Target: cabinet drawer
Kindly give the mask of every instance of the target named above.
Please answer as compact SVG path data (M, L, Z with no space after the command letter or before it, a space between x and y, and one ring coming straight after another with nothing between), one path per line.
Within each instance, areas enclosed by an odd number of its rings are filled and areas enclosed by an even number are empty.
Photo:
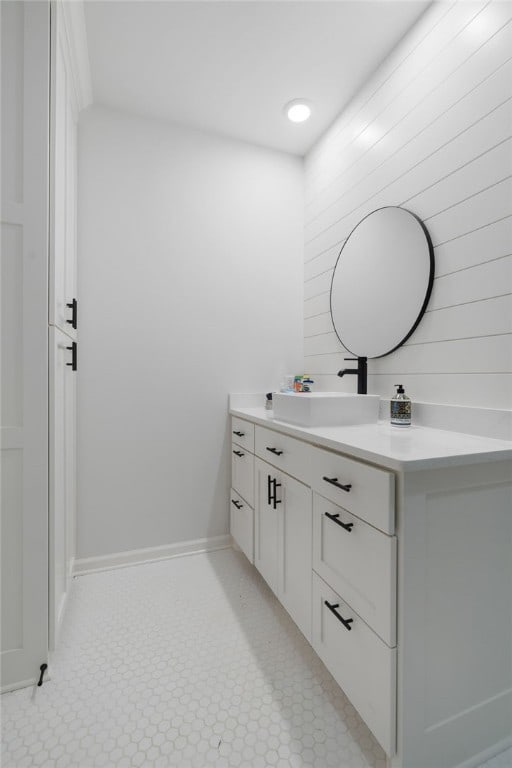
M396 645L396 538L388 536L314 492L313 499L313 568L324 580L336 590L389 646Z
M254 506L254 455L235 443L232 443L232 486L250 506Z
M231 489L230 500L230 532L232 537L247 557L251 563L254 563L254 511L234 489Z
M232 441L245 448L252 453L254 453L254 424L236 417L232 417L231 425L232 435L231 437Z
M373 467L356 460L318 448L311 448L312 487L322 495L388 534L393 534L395 525L394 504L394 476L391 472Z
M256 426L255 431L255 454L265 461L270 463L287 473L297 478L306 485L310 485L310 463L307 457L311 447L296 439L264 427Z
M396 649L390 649L340 597L313 573L313 647L388 755L395 753L396 708ZM350 631L328 607L327 602L338 615L349 622Z

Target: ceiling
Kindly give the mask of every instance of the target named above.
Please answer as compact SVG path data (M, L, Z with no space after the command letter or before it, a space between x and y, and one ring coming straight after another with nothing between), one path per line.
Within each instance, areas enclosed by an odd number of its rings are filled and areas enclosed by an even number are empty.
M94 102L162 119L301 155L306 153L430 3L410 0L338 0L327 2L320 0L233 0L229 2L185 0L140 1L85 2L85 13ZM291 124L282 110L287 101L305 97L312 105L312 116L307 123Z

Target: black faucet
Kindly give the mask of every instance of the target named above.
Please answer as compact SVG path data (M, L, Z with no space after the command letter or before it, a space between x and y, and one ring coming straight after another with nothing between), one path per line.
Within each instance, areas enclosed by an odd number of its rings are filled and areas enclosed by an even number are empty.
M357 361L358 365L357 368L344 369L339 371L337 375L342 378L346 374L357 374L357 390L358 394L367 394L367 357L359 357L357 358L344 358L348 361Z

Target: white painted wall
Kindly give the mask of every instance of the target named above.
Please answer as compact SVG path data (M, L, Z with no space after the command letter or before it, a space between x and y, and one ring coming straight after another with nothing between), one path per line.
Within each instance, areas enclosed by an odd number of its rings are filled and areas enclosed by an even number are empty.
M410 396L417 401L512 409L512 59L512 4L499 2L435 3L306 158L305 293L305 367L322 389L354 390L355 383L350 376L340 380L335 374L343 365L344 351L333 331L329 310L329 290L334 264L345 239L359 220L369 212L383 205L402 205L424 219L435 245L436 277L428 311L416 331L402 348L387 357L369 362L369 391L389 398L395 382L403 382Z
M78 418L78 559L228 533L230 438L227 420L227 396L230 391L264 391L276 387L282 374L302 369L302 355L303 163L295 157L94 106L82 114L79 132L79 313L80 324Z

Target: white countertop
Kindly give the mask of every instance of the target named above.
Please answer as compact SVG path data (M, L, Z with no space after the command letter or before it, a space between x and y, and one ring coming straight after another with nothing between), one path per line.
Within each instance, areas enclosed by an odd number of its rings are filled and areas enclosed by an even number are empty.
M231 407L230 414L294 437L396 470L415 470L432 469L512 459L512 442L419 426L395 427L386 422L353 426L321 427L303 427L275 420L271 412L262 407Z

